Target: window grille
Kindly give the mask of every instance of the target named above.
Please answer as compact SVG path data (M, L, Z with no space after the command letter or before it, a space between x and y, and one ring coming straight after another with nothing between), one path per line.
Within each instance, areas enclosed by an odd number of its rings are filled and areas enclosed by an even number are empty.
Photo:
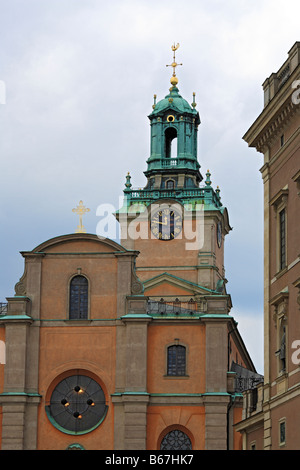
M186 349L184 346L178 345L173 345L168 347L168 352L167 371L167 375L172 376L182 376L186 375Z
M172 430L164 437L161 443L160 450L192 450L192 446L191 441L187 435L183 432L180 430Z

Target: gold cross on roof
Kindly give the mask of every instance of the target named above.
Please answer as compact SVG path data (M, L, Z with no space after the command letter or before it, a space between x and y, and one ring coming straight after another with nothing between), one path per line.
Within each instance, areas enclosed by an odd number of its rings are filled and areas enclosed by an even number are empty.
M72 209L72 213L73 212L79 215L79 225L78 225L76 230L75 233L86 233L86 229L84 227L82 223L82 217L85 213L90 211L90 209L85 207L82 200L80 200L79 205L75 208Z
M182 63L178 64L176 61L175 53L176 51L179 47L180 46L178 42L176 46L174 42L174 45L171 46L173 53L173 60L172 64L166 65L167 67L169 66L173 68L173 74L170 80L171 84L174 86L176 86L178 82L178 78L176 76L176 68L178 65L182 65Z

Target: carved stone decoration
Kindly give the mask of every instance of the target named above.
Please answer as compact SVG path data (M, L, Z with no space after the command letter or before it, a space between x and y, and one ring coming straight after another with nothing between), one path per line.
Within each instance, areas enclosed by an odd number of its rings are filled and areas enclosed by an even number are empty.
M286 322L288 318L288 309L289 293L286 291L282 291L273 298L270 303L273 307L274 308L273 319L275 328L277 328L279 322Z
M297 298L297 302L299 306L299 311L300 309L300 278L298 278L294 283L293 281L293 285L298 289Z
M258 136L255 144L256 150L264 154L267 149L267 147L271 145L278 137L282 131L284 127L288 124L291 119L298 111L297 105L294 105L291 100L273 120L268 127L263 133Z
M25 269L23 273L23 274L19 280L15 285L14 290L15 288L15 296L24 296L27 294L26 291L26 284L25 282L27 274L27 268L25 264Z
M26 295L26 289L24 284L20 279L20 281L16 283L15 288L15 296L22 296Z
M141 294L144 292L144 288L143 284L139 279L136 273L135 264L135 258L132 262L131 273L131 293L135 295L140 294Z

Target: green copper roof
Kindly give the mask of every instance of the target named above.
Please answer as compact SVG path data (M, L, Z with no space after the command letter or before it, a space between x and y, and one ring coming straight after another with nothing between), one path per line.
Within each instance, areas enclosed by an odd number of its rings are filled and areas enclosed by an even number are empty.
M150 116L154 116L163 112L168 109L173 109L181 113L187 113L185 112L191 113L196 115L197 111L179 94L178 88L174 86L174 87L170 88L170 93L157 103L155 104L154 109Z

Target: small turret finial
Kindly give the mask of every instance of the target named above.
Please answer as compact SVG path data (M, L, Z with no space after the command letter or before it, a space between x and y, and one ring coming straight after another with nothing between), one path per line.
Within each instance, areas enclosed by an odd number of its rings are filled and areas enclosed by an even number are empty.
M154 94L154 102L152 106L153 110L154 109L156 105L156 100L157 96L158 95Z
M171 46L173 53L173 60L172 64L166 65L167 67L170 66L173 68L173 72L172 76L170 80L172 86L176 86L178 83L178 79L175 72L178 65L182 65L182 63L178 64L179 63L176 63L175 51L179 48L180 44L178 42L176 46L174 42L174 45Z
M131 179L130 172L128 172L126 178L125 189L126 187L125 191L128 190L130 190L131 186L132 188Z
M210 180L211 172L210 174L209 170L207 170L205 183L207 186L211 186L211 178Z
M194 109L197 105L197 103L195 101L195 92L193 92L193 100L192 104L191 104Z

